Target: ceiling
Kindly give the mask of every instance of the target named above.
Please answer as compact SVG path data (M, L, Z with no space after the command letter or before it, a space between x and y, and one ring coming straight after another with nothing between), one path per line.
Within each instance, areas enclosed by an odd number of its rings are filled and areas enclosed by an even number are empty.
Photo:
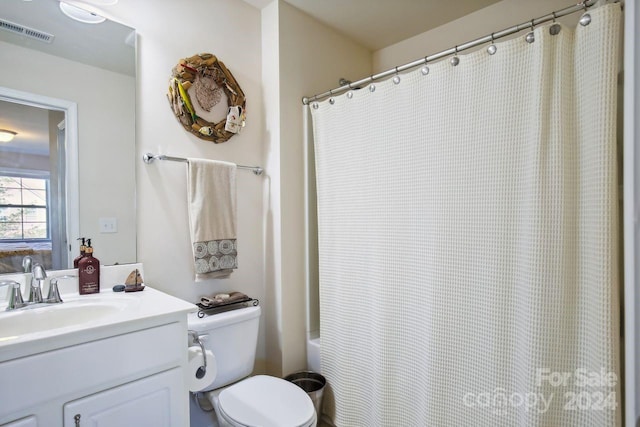
M442 25L495 3L500 0L332 0L284 0L290 4L369 49L375 51ZM273 0L244 0L260 10Z
M99 24L87 24L75 21L63 14L60 10L58 0L0 0L2 4L0 11L0 19L53 35L52 43L47 43L4 30L0 30L0 40L93 66L127 75L135 76L135 55L130 54L135 45L135 30L108 20Z
M11 102L8 102L0 100L0 129L8 129L18 133L11 142L4 143L0 143L0 151L13 151L45 156L49 156L49 110Z

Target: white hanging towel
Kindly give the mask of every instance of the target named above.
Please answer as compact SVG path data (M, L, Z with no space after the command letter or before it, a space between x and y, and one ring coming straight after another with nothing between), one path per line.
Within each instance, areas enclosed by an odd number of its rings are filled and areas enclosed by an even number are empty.
M188 158L188 187L189 219L195 269L195 278L197 282L213 278L228 278L237 266L237 255L236 232L237 219L236 198L236 165L228 162Z

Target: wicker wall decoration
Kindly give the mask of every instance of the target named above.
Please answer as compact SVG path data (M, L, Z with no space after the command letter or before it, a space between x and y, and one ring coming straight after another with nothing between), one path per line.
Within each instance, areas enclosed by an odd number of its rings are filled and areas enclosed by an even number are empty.
M241 130L245 123L246 114L245 110L246 100L244 93L231 73L217 57L209 53L201 53L188 58L181 59L177 65L173 68L167 97L176 116L185 129L203 139L217 143L225 142ZM221 101L224 96L227 100L226 118L215 123L202 117L212 110Z

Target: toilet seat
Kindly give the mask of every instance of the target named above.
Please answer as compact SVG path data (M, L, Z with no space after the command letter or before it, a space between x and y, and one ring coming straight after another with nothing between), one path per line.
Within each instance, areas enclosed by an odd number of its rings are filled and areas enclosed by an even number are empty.
M218 405L219 415L232 425L250 427L256 426L267 427L308 427L316 425L316 415L313 403L309 396L299 387L289 382L279 378L262 375L258 375L244 380L224 389L218 396Z

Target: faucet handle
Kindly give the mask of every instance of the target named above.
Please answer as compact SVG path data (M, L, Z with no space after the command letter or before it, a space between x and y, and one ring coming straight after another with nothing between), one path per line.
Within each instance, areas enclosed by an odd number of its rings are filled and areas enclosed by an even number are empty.
M57 284L58 279L57 278L53 278L50 280L50 284L48 293L47 298L45 301L47 303L62 303L63 301L60 296Z
M15 281L0 281L0 287L9 286L9 290L8 305L6 310L11 310L22 307L26 305L23 300L23 298L20 289L20 284Z
M76 278L78 276L66 275L65 276L55 277L50 280L50 284L46 301L44 302L49 303L62 303L63 301L60 295L58 287L58 280L68 279L72 278Z

